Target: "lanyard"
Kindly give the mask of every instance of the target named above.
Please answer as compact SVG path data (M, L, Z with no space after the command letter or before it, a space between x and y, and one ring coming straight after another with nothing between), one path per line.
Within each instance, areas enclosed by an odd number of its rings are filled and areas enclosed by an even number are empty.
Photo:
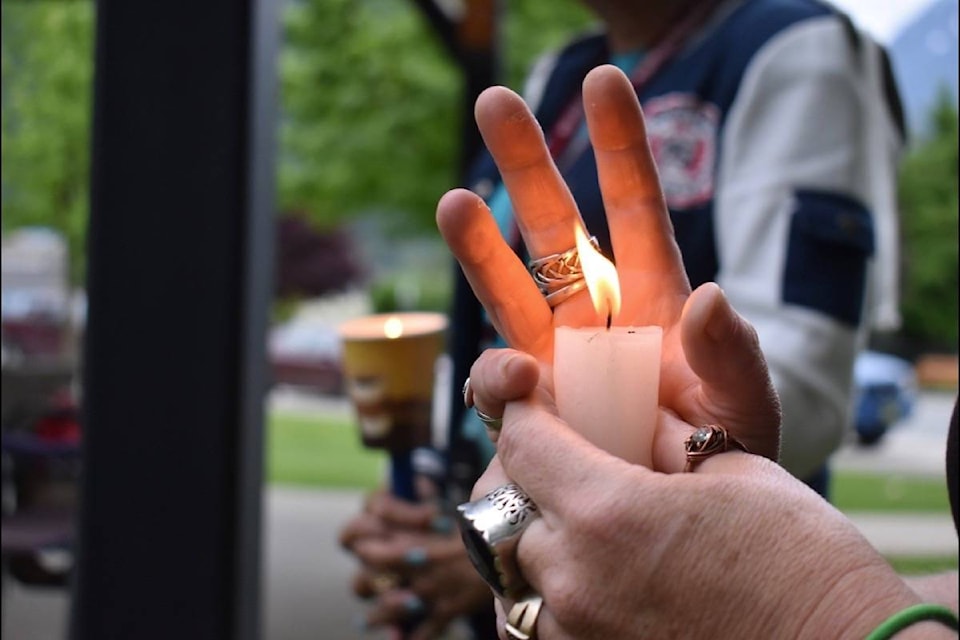
M641 91L657 73L680 52L691 35L704 24L722 0L694 0L687 5L692 5L691 9L659 38L659 42L642 60L630 74L630 79L638 95ZM577 92L566 106L550 131L548 141L549 150L562 173L569 168L589 145L589 137L577 135L584 117L581 92Z

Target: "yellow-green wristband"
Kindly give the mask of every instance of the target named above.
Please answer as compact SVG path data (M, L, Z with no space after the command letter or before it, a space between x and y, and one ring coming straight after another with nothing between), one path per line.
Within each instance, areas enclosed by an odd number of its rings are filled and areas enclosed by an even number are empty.
M865 640L889 640L901 631L917 623L925 621L934 621L939 622L954 630L958 630L958 617L952 610L945 606L934 604L923 603L908 607L892 615L882 623L867 636Z

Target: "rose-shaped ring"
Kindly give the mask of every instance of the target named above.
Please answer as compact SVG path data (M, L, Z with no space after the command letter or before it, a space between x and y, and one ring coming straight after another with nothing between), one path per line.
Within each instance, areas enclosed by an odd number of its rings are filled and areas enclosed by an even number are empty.
M734 448L749 453L747 447L731 435L726 428L715 424L709 424L697 428L684 443L686 457L685 472L690 472L702 461L716 454L725 452Z
M478 500L462 504L457 507L457 517L462 537L470 559L481 576L498 595L512 597L522 592L527 585L518 568L516 557L516 548L523 531L538 514L537 506L525 492L516 483L510 483L497 488Z

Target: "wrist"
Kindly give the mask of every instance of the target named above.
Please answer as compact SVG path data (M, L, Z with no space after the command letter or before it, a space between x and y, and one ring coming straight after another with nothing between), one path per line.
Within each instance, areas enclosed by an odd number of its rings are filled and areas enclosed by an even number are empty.
M862 640L893 615L907 608L922 602L881 558L877 557L876 561L845 571L824 594L807 619L798 637L814 639L827 637Z
M892 637L896 640L949 640L957 638L957 633L941 622L930 620L925 620L911 625Z

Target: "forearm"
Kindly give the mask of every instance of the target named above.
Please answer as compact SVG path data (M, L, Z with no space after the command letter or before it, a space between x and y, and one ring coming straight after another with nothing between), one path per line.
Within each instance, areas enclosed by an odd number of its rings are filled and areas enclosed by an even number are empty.
M954 570L938 574L923 576L905 576L904 581L923 601L932 603L941 604L950 608L956 613L958 612L958 572Z

